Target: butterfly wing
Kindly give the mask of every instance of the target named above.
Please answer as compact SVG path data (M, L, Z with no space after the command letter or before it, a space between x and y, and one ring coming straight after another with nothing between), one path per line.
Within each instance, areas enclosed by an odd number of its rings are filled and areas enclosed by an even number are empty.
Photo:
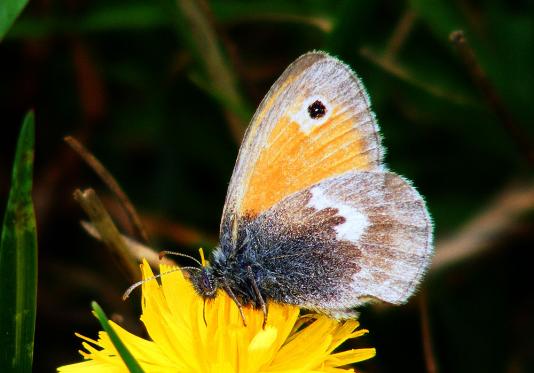
M356 75L342 62L321 52L312 52L302 56L290 65L272 87L260 105L245 135L229 186L221 223L221 236L226 235L236 245L238 220L245 216L252 218L265 211L292 193L302 190L326 178L341 174L350 170L375 171L381 169L382 151L377 127L366 92ZM323 105L318 113L313 112L316 101Z
M342 175L327 179L284 199L260 215L240 232L241 237L248 235L249 247L256 247L254 254L257 265L256 270L260 288L270 298L276 301L294 304L338 317L349 317L354 313L351 309L373 298L396 304L403 303L414 292L429 264L432 251L432 225L424 201L418 192L402 177L390 172L348 172Z

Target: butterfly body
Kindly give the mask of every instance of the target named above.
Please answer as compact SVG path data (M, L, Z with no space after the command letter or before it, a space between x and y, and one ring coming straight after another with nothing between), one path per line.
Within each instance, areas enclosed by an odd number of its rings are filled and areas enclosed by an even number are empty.
M213 252L209 266L192 275L192 282L198 293L206 298L215 297L218 289L224 290L240 304L265 308L265 303L270 301L293 304L340 318L356 316L354 308L374 298L396 304L404 303L415 290L428 266L432 252L432 225L423 199L408 181L386 169L382 162L383 151L377 125L363 86L353 72L342 62L321 52L311 52L299 58L283 73L262 102L246 133L231 180L221 223L219 247Z

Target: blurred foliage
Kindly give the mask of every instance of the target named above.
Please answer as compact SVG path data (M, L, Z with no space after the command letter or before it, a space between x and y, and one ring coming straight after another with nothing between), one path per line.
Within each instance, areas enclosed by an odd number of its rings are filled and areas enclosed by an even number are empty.
M523 0L458 0L354 1L348 0L250 1L244 0L178 1L57 1L33 0L0 44L0 119L2 126L0 161L0 200L7 198L10 168L20 117L33 107L40 124L37 132L35 202L39 228L40 265L35 364L38 371L52 371L55 366L79 359L74 330L90 335L99 329L89 312L89 300L96 299L118 321L142 335L137 318L137 301L121 302L120 295L129 284L99 244L83 233L78 223L84 216L71 197L74 188L91 186L97 188L117 222L127 234L134 234L121 210L99 180L61 140L67 133L84 142L117 178L139 210L156 247L194 252L199 245L213 246L227 186L239 146L238 138L255 107L284 68L300 54L313 49L327 50L353 67L367 87L384 136L389 168L409 178L427 198L435 223L438 243L461 232L472 218L491 207L494 197L514 183L532 183L532 169L517 144L475 84L458 51L450 44L449 33L462 28L485 74L529 142L534 135L534 73L534 3ZM429 275L426 287L434 357L440 371L471 372L533 372L534 299L528 258L534 241L532 212L508 227L505 237L495 237L491 251ZM399 370L426 371L417 296L406 306L394 308L369 307L362 312L362 325L372 332L363 344L377 346L378 356L362 367L370 372Z
M29 0L11 0L7 1L3 1L0 5L0 41L1 41L11 26L27 4Z

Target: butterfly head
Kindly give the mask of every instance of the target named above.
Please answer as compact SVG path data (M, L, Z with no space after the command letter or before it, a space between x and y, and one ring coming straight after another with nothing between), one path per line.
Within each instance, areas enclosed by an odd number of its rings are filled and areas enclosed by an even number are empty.
M213 272L213 268L209 266L203 266L200 271L194 273L191 278L192 283L194 288L198 294L204 298L215 298L217 292L218 286L218 282Z

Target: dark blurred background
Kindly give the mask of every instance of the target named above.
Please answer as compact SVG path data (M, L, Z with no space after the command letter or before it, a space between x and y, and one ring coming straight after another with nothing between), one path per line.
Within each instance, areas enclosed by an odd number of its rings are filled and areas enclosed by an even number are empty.
M373 306L362 309L361 324L371 332L354 345L377 347L377 357L357 367L365 372L534 372L534 303L532 255L534 240L534 193L532 139L534 135L534 3L526 0L298 1L179 0L175 1L32 0L0 45L0 214L5 207L16 139L25 111L35 109L37 131L34 197L39 233L39 288L34 371L52 372L59 365L81 360L75 331L94 338L100 328L90 311L90 300L97 300L111 317L140 336L144 333L139 321L139 293L125 303L120 297L131 281L116 265L106 247L86 234L78 222L87 218L72 196L76 188L94 187L123 232L139 239L115 198L96 175L62 139L72 134L103 162L133 201L156 249L180 250L196 256L199 245L211 249L216 243L220 214L242 133L255 108L272 83L292 60L309 50L320 49L336 55L355 69L368 89L383 134L389 168L412 180L426 198L434 219L438 254L419 294L403 307ZM458 34L451 42L452 31L463 30L465 39Z

